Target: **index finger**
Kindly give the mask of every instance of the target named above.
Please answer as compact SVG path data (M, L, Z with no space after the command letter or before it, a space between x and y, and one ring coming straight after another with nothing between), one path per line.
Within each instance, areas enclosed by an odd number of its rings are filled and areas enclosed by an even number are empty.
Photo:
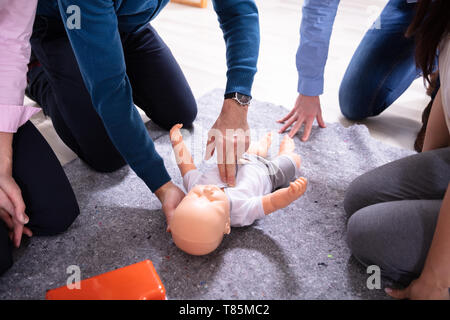
M236 167L235 163L231 163L233 164L227 164L225 165L226 171L226 180L229 186L233 187L235 186L235 181Z
M222 181L222 182L227 183L226 169L226 165L222 163L221 165L219 162L218 166L219 174Z

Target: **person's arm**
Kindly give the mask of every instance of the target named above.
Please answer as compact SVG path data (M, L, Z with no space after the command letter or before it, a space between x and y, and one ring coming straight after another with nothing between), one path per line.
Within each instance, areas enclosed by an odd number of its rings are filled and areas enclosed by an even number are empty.
M29 219L25 212L26 207L22 197L21 190L15 181L12 175L13 157L12 142L13 138L13 134L11 133L0 132L0 218L5 222L11 233L11 238L15 247L19 247L22 239L22 233L32 237L32 231L23 225L29 223Z
M314 120L316 118L320 127L326 127L323 120L319 96L323 93L324 83L324 71L328 55L329 43L336 14L340 0L305 0L302 11L302 20L300 30L300 42L296 56L296 62L298 74L298 96L293 109L283 118L277 121L284 124L279 133L285 132L288 128L292 126L289 135L292 139L304 122L305 127L302 139L304 141L308 140Z
M225 94L235 92L250 96L259 53L260 36L258 11L254 0L213 0L214 8L218 16L220 26L223 32L226 47L227 73L227 81ZM222 180L232 186L235 184L236 161L248 148L250 141L249 127L247 120L248 106L242 106L231 99L225 99L219 117L210 130L207 146L206 160L212 156L217 148L218 166L220 175ZM227 129L230 134L227 141Z
M100 116L113 143L131 167L144 181L153 192L170 180L162 159L157 152L141 118L133 103L131 86L127 75L122 44L118 28L118 23L113 1L99 0L94 1L74 0L58 0L60 13L64 22L69 18L65 10L74 4L80 8L81 16L81 28L69 29L65 22L65 27L84 81L91 97L93 105Z
M290 183L289 187L282 188L262 197L262 201L264 212L267 215L281 209L287 207L291 203L303 195L306 190L307 186L307 179L302 177Z
M19 247L23 233L32 236L31 230L23 226L30 220L25 213L25 206L20 189L12 177L13 157L13 135L17 129L30 119L33 114L37 113L40 109L23 105L27 68L31 50L29 42L31 35L38 0L5 0L0 3L0 46L1 50L0 59L0 217L12 232L12 239L15 246Z
M450 141L449 130L446 124L442 101L441 90L440 88L433 102L426 130L424 144L423 148L423 152L439 148L446 147L450 145Z
M37 4L37 0L5 0L0 2L0 46L1 50L0 57L0 132L4 132L15 133L19 127L29 120L33 114L37 113L40 109L23 105L24 99L24 92L27 84L26 77L31 50L29 40L31 36Z
M178 167L183 178L189 171L197 169L194 163L190 152L183 140L183 137L180 131L182 124L176 124L171 128L170 133L170 138Z
M161 157L157 152L154 145L138 112L133 104L131 86L127 75L122 45L113 1L107 0L86 1L82 0L58 0L58 5L63 21L68 21L67 9L74 4L80 8L81 18L81 24L80 28L69 29L68 24L64 24L85 84L91 98L93 106L101 118L108 134L115 146L130 166L156 196L161 201L164 212L169 217L181 200L184 194L171 180Z

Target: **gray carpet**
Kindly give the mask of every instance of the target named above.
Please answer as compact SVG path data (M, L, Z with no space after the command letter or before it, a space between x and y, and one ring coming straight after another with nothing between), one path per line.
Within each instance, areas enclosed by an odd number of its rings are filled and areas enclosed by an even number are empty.
M217 250L208 256L198 257L190 256L177 249L165 229L165 221L157 199L128 167L112 174L95 173L78 159L64 167L80 204L81 214L67 233L54 237L36 237L26 241L20 249L15 251L15 264L0 280L0 299L43 299L47 289L64 285L67 279L66 268L70 265L79 265L83 279L146 259L152 260L166 288L169 299L387 299L382 290L370 290L366 288L367 273L351 256L345 242L346 217L342 203L346 188L355 177L382 164L407 155L412 152L387 146L371 138L365 126L357 125L345 128L338 124L329 124L327 129L314 129L309 141L303 144L296 136L295 143L303 161L302 175L308 177L309 185L306 194L288 207L269 216L250 227L234 228ZM200 161L207 130L219 114L222 98L222 90L215 90L198 100L199 112L193 131L182 131L195 156L195 162ZM280 106L254 101L249 113L250 124L257 136L280 126L273 121L287 112ZM150 123L148 127L175 183L181 184L181 178L174 161L167 133ZM276 138L270 152L275 152L278 147Z

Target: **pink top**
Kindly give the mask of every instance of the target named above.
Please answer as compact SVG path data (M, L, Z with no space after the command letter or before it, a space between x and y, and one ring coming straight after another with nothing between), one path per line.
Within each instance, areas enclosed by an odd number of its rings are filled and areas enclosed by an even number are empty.
M29 41L31 34L38 0L0 0L0 132L16 132L18 128L26 122L33 114L37 113L40 109L23 105L24 97L24 92L27 84L26 80L27 66L29 62L30 54L31 50Z

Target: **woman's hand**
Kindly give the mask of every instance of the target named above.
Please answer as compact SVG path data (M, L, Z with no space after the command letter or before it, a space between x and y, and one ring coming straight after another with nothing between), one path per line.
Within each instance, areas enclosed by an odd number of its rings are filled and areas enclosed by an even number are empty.
M434 280L430 277L423 273L419 278L411 282L411 283L407 288L403 289L396 289L386 288L385 290L387 294L394 298L399 299L424 300L450 300L449 288L439 286L438 282Z
M14 206L12 202L9 198L7 194L0 188L0 219L3 220L10 231L9 234L10 238L13 242L14 246L18 248L20 245L23 233L30 237L33 235L30 229L24 226L24 224L28 223L28 218L25 214L25 221L17 219L16 211Z
M23 232L24 233L31 237L31 231L27 228L23 226L28 223L29 219L25 212L25 204L23 200L21 191L19 187L12 176L12 145L13 133L1 133L0 135L0 217L6 224L11 231L12 240L15 246L19 248Z

